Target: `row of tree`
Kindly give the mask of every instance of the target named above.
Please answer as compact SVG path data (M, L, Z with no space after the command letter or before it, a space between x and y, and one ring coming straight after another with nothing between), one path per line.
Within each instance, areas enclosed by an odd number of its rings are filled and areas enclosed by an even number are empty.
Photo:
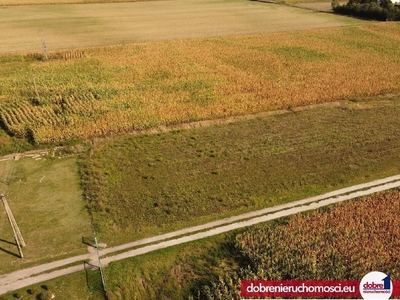
M332 8L335 13L345 15L366 19L384 21L400 21L400 6L393 3L389 0L349 0L347 4L343 5L339 5L339 0L332 0Z

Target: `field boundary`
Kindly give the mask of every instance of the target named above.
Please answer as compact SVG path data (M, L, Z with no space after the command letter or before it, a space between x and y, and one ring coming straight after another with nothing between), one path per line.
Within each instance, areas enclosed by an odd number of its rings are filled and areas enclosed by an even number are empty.
M243 214L229 218L226 218L200 225L144 239L114 247L99 250L103 265L106 266L112 262L136 256L177 245L205 238L257 224L286 216L319 208L352 199L400 187L400 174L390 177L352 186L334 191L272 207ZM98 258L92 247L88 247L89 253L45 264L3 275L0 276L1 281L0 286L0 295L14 290L76 272L82 271L84 268L83 263L89 261L93 266L97 264ZM107 256L109 254L126 250L126 251L115 255ZM139 247L132 250L131 249L135 247Z

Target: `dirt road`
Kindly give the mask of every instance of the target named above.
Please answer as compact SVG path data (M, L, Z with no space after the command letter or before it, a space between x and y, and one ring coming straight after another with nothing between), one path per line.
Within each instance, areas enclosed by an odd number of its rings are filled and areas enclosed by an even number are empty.
M201 239L237 229L242 228L271 220L314 209L355 198L386 190L400 187L400 175L390 177L338 190L317 196L304 199L232 217L219 220L201 225L180 230L140 240L114 247L107 248L99 250L103 266L107 266L111 262L116 261L184 243ZM89 246L89 253L50 263L41 265L0 276L0 294L1 294L58 277L83 270L83 262L88 261L92 264L96 265L98 261L97 251ZM123 252L113 255L110 254L122 251Z

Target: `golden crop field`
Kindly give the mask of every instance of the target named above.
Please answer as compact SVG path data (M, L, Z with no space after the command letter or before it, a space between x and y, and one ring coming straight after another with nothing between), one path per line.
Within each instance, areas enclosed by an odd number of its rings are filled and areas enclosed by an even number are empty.
M372 270L380 270L394 278L398 278L399 274L398 266L400 262L397 250L400 245L399 216L400 210L400 194L398 190L393 190L351 201L309 213L296 215L285 220L281 220L281 224L267 223L250 228L236 236L235 247L237 260L246 262L245 266L234 272L227 272L208 286L204 286L193 299L240 299L240 280L247 279L280 280L358 280Z
M166 1L164 0L2 0L4 1L0 4L4 7L12 6L31 5L36 5L57 4L55 5L62 4L79 4L102 3L112 3L135 2L159 1ZM290 4L297 3L326 3L326 0L289 0L281 1L277 0L276 3L286 3Z
M158 0L59 0L61 1L53 0L15 0L17 1L11 0L4 0L2 4L4 8L5 7L10 6L31 5L56 4L54 5L63 4L79 4L100 3L113 3L132 2L153 1L160 1Z
M371 23L366 25L326 29L261 34L257 35L186 40L177 40L49 53L50 60L42 60L40 55L0 55L2 85L0 91L0 121L10 134L27 138L36 143L40 143L92 137L198 120L218 118L347 99L400 92L400 57L394 53L400 46L400 25L396 23Z
M237 237L237 242L242 254L250 259L257 270L263 273L265 279L359 279L371 270L383 270L394 277L399 275L398 265L400 260L396 250L400 245L399 216L400 210L400 193L397 189L374 195L367 196L360 199L328 208L325 212L315 212L305 215L297 215L291 218L287 224L278 227L279 229L268 226L248 232ZM293 253L303 253L297 256Z

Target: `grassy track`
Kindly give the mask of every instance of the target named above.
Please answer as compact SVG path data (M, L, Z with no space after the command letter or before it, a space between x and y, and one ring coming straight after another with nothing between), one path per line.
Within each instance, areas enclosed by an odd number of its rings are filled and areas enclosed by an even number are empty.
M92 237L93 234L80 187L76 157L58 159L45 156L45 159L37 160L31 157L22 157L18 160L0 161L0 193L6 193L8 202L20 229L27 246L23 249L24 259L19 259L17 248L14 242L11 228L8 222L1 203L0 234L0 248L1 274L34 265L86 252L86 247L81 240L83 236Z
M121 137L96 145L88 158L84 160L84 180L95 225L100 231L102 238L109 244L117 244L141 237L157 234L223 217L228 215L270 206L345 186L387 176L399 172L399 140L393 137L398 136L400 125L397 117L400 108L399 99L395 98L384 105L378 101L356 103L334 108L323 108L214 127L154 135Z
M189 294L196 295L201 286L210 282L219 283L218 276L228 276L233 280L224 282L221 292L226 295L228 291L238 295L240 284L234 274L240 279L249 279L239 269L251 266L251 271L246 273L265 279L274 279L281 276L287 276L296 279L304 278L309 279L351 279L358 280L373 268L392 275L396 278L398 271L397 267L399 258L396 252L399 242L396 238L399 234L396 216L400 207L398 201L398 192L386 192L302 214L254 226L247 229L165 249L111 264L105 270L109 300L126 299L142 299L187 300ZM50 292L55 294L57 299L64 300L101 299L101 292L89 292L85 282L85 274L82 272L46 282ZM32 289L39 292L43 290L39 285L22 289L18 293L30 300L28 291ZM275 246L271 246L270 239L274 239L282 251L276 251ZM377 252L375 245L383 246L386 250L383 254ZM381 222L384 218L386 227L376 227L376 222ZM255 256L264 258L262 263L257 262ZM297 251L308 254L302 256L292 253ZM378 207L374 214L365 213ZM11 293L7 299L13 299ZM361 249L359 244L366 244ZM293 240L299 241L293 244Z

